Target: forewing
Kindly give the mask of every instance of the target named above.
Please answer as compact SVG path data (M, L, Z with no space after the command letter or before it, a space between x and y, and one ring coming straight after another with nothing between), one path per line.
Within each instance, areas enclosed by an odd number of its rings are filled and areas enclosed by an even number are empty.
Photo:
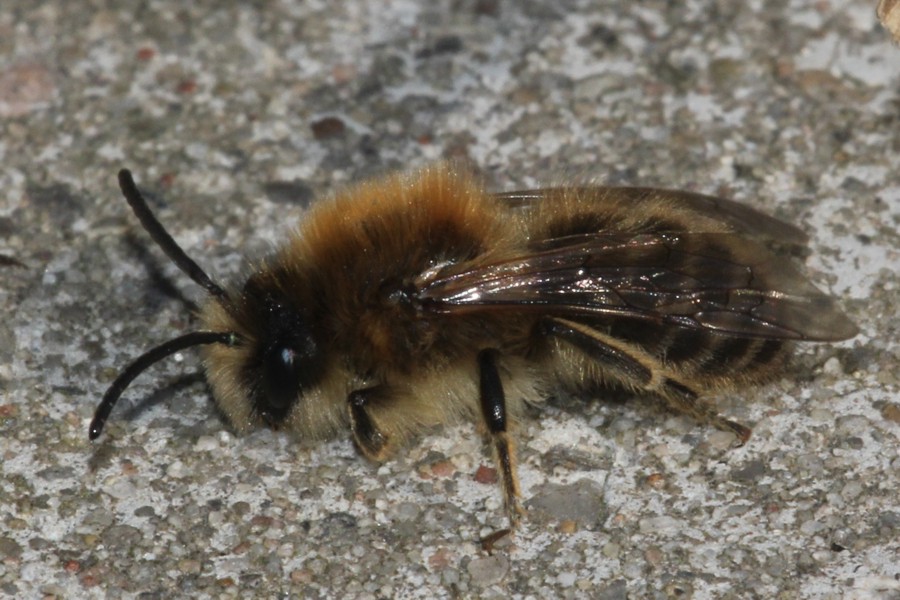
M426 275L418 283L417 297L424 310L436 313L457 313L504 310L534 310L556 315L601 315L620 316L740 336L821 341L845 339L855 334L857 328L841 313L831 298L821 293L787 261L771 254L764 246L733 233L691 233L651 234L586 234L548 240L535 245L530 253L486 264L449 267L443 271Z
M687 191L637 187L580 186L582 187L550 188L514 191L494 194L494 198L511 207L527 208L541 202L551 202L565 195L574 194L600 204L624 202L637 205L662 199L727 225L733 230L758 239L774 242L797 249L805 246L809 237L799 228L738 202Z

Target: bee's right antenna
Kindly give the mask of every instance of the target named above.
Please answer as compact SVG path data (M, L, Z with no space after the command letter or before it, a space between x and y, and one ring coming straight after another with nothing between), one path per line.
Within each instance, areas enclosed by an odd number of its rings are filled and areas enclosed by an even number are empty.
M130 383L142 372L155 363L172 354L193 346L221 343L230 346L236 345L241 342L235 333L227 332L198 331L189 333L168 341L146 352L125 368L118 376L104 395L97 409L89 427L89 437L92 441L99 437L112 410L121 395Z
M225 305L230 304L226 292L217 284L190 258L165 229L152 213L142 195L134 182L131 172L127 169L121 169L118 175L118 179L121 190L127 201L144 228L170 259L186 274L195 282L201 286Z

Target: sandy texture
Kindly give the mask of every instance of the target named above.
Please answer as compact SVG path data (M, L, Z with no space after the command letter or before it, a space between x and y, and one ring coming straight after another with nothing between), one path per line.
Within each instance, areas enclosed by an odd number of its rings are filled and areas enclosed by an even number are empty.
M0 594L19 597L259 597L429 598L433 597L602 598L900 598L900 443L898 275L900 256L900 53L877 22L873 2L518 2L494 0L219 3L216 11L160 0L120 9L122 3L4 0L0 25ZM349 181L442 157L470 159L497 190L575 180L687 188L734 197L799 225L812 236L809 272L819 286L842 298L862 333L849 343L802 347L789 378L721 399L722 411L756 428L747 446L730 450L731 437L661 411L649 402L568 402L551 406L519 431L522 481L529 514L520 532L489 557L476 540L504 523L487 453L472 426L437 432L381 467L358 458L348 437L309 447L268 431L234 437L216 413L193 352L159 364L130 387L102 439L91 445L85 432L96 402L119 369L144 349L193 327L190 308L203 294L165 259L136 223L116 188L115 172L128 165L175 237L211 274L229 281L276 242L314 197Z

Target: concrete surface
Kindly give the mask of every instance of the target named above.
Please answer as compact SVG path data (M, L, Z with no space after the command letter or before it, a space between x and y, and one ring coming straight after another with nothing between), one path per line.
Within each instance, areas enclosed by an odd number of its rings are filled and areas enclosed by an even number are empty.
M442 1L215 3L217 8L189 8L170 0L137 3L4 1L0 14L0 443L0 595L24 597L312 597L391 598L469 597L678 598L900 598L900 426L897 264L900 256L900 53L877 23L873 2L630 2L462 0ZM202 293L166 260L139 227L116 189L115 172L129 165L177 240L211 273L225 280L241 274L244 256L259 256L280 237L313 196L377 172L421 164L442 156L471 159L495 189L577 180L687 188L734 197L799 225L811 235L810 274L817 284L841 298L862 332L846 344L802 346L788 378L720 399L723 412L756 427L750 444L729 450L730 437L641 402L569 402L549 407L520 431L521 473L529 515L519 533L489 557L476 540L502 524L498 490L474 477L489 460L472 426L437 432L380 467L358 458L347 437L310 447L266 431L237 438L217 416L192 351L160 364L134 382L98 443L87 442L86 429L96 403L118 370L141 351L192 327L190 308Z

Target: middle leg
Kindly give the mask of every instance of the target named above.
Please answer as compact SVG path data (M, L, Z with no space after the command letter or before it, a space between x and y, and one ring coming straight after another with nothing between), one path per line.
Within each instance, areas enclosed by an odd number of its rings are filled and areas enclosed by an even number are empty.
M514 445L509 435L505 395L497 364L498 351L494 349L484 349L478 353L480 403L483 417L490 439L494 458L499 470L504 497L504 506L511 527L515 527L520 517L524 512L519 501L520 492L518 479L516 474L515 451Z

